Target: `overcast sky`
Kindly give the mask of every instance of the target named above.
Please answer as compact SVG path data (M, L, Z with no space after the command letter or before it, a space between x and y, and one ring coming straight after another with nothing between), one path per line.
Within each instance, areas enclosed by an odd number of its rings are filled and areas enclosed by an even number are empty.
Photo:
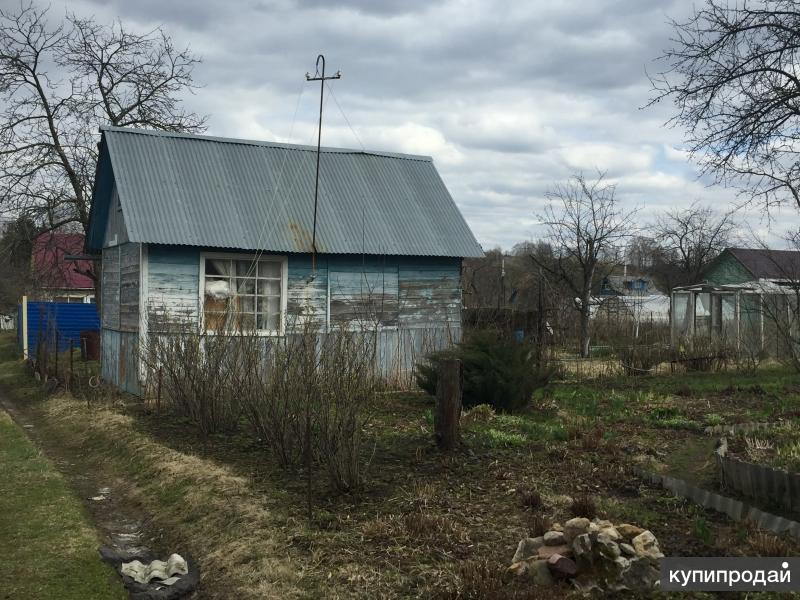
M322 144L430 155L483 248L504 247L542 235L535 216L545 204L545 191L574 172L604 170L618 185L618 194L628 208L642 206L642 219L647 221L666 208L687 205L696 199L727 211L735 198L734 191L706 185L681 149L682 132L664 127L671 105L643 108L651 94L646 72L662 68L655 59L670 41L669 17L686 17L693 4L689 1L642 0L493 2L472 0L348 0L330 3L324 0L79 0L66 4L51 2L54 17L66 9L107 22L119 17L129 28L146 29L162 24L179 44L187 44L204 59L194 75L203 87L185 100L191 109L209 115L209 133L214 135L315 144L318 86L304 82L320 51L326 55L329 71L342 70L342 79L331 84L335 94L326 105ZM764 227L754 213L748 217L753 227Z

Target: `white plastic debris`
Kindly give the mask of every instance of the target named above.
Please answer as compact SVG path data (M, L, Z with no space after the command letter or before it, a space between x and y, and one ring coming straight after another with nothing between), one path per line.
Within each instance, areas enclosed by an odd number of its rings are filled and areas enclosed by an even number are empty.
M155 560L146 565L137 560L121 564L120 570L122 574L130 577L140 584L147 584L153 579L160 579L162 584L170 585L174 584L178 579L177 575L184 575L188 574L188 565L184 558L177 554L173 554L165 561Z

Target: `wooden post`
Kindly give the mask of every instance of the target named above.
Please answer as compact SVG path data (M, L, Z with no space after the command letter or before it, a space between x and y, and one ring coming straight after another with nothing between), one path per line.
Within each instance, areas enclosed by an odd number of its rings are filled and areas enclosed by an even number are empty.
M74 340L70 338L69 347L69 377L67 387L71 385L73 378L73 362Z
M443 359L438 368L436 407L434 418L434 426L436 442L441 450L448 450L454 448L459 439L460 418L462 403L461 361L457 359Z
M60 334L59 330L56 330L55 335L55 376L58 381L59 375L59 352L60 338Z
M160 365L158 371L157 387L156 406L156 413L160 415L161 409L162 379L162 368Z
M21 326L22 330L23 358L28 360L29 356L28 322L28 303L27 296L23 295L21 300L22 320Z

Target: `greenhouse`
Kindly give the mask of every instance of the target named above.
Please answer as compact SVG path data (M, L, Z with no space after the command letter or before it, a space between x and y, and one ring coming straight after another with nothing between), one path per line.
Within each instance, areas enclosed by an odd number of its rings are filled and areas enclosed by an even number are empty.
M739 350L762 351L771 356L780 356L785 353L787 341L797 335L798 322L797 299L800 294L800 287L783 281L760 280L752 282L732 284L716 284L706 283L674 288L671 298L671 340L673 347L686 343L692 344L697 338L712 339L729 344Z

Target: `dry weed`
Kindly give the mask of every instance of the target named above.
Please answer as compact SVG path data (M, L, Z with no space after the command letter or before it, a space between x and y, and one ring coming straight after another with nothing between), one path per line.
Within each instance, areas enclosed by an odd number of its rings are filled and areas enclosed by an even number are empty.
M582 495L575 498L569 507L569 513L574 517L584 517L590 519L597 517L597 507L593 497L586 495Z

